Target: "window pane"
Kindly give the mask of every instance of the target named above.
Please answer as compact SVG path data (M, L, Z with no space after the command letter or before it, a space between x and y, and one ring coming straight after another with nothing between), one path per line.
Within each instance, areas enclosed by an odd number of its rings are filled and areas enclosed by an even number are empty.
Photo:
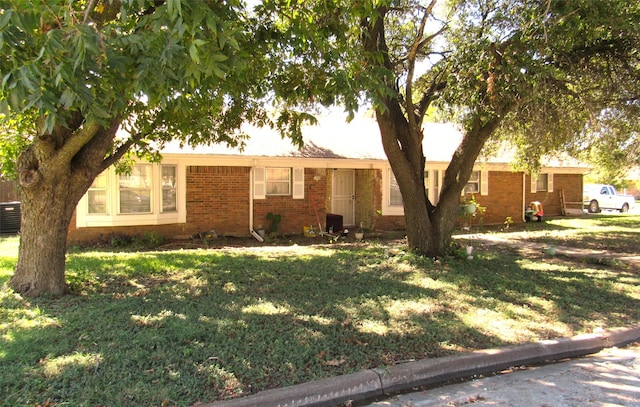
M176 167L174 166L162 166L162 184L163 188L169 187L170 188L175 188L176 182Z
M121 188L150 188L151 184L151 165L136 165L132 167L131 175L123 174L119 176L119 184Z
M288 181L290 177L290 169L288 168L268 168L267 171L267 177L268 181Z
M119 213L151 213L151 185L152 169L151 165L134 165L130 175L123 174L119 176L120 196Z
M151 207L150 190L120 190L120 213L151 213Z
M390 171L390 184L389 206L402 206L403 204L402 196L400 192L398 184L393 172Z
M95 178L87 193L88 201L88 214L107 214L107 198L106 187L107 175L103 172Z
M162 212L175 212L177 209L176 184L176 166L162 166Z
M465 187L465 193L476 193L480 192L480 171L473 171L467 184Z
M266 171L267 180L266 191L267 195L291 195L291 168L267 168Z
M176 198L175 189L162 189L162 212L176 212L177 210Z
M267 194L270 195L289 195L289 188L290 184L288 182L284 183L280 182L268 182L267 187Z
M540 174L537 176L536 185L536 190L539 191L546 191L548 188L548 174Z
M95 178L90 188L102 188L102 189L106 188L106 184L107 178L105 171Z
M88 190L88 213L93 214L106 214L106 190Z

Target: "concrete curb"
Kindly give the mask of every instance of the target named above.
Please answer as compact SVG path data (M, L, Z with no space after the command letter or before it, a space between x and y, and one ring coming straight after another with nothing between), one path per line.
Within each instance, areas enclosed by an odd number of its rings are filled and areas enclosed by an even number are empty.
M607 347L623 346L640 340L640 327L618 328L607 331L533 343L472 352L466 354L409 362L384 368L372 369L356 373L265 391L244 397L205 404L199 407L242 407L265 406L282 407L317 406L335 406L348 401L358 401L405 391L415 387L437 385L449 380L496 372L515 366L530 365L571 357L577 357L595 353Z

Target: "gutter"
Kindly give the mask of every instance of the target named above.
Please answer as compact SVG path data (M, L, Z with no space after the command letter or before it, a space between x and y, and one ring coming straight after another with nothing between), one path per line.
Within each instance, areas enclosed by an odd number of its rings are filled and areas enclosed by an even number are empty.
M249 189L250 187L249 206L249 232L254 238L260 242L264 242L264 239L253 229L254 217L254 195L253 191L254 179L254 168L252 165L250 172L250 184Z

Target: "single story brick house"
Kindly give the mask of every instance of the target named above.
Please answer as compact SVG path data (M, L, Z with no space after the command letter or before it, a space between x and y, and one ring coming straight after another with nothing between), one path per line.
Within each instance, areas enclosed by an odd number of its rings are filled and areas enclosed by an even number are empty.
M299 150L273 130L253 128L245 130L251 137L242 151L222 145L185 149L173 144L164 149L162 163L156 164L141 162L134 166L130 175L118 175L112 167L99 176L79 203L69 231L69 243L78 243L95 240L118 234L137 235L153 231L167 238L185 237L214 230L222 236L249 236L256 230L269 227L268 213L280 215L279 234L302 234L304 226L327 227L327 213L331 219L341 219L344 227L356 227L362 223L366 229L401 230L405 227L401 197L382 147L377 123L371 118L357 118L347 124L341 116L321 118L319 125L306 127L303 131L305 146ZM514 171L505 159L478 160L462 200L473 194L477 203L487 208L482 220L483 224L501 224L509 217L515 222L524 222L524 208L530 201L541 201L546 215L561 215L561 190L566 201L581 201L584 167L571 163L555 162L546 164L537 176ZM429 124L425 131L425 183L429 198L436 203L445 169L462 136L452 124Z

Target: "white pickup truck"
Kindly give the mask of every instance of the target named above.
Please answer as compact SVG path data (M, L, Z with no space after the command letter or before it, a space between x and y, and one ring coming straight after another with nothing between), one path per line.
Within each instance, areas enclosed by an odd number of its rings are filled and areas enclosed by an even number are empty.
M602 209L613 210L617 210L621 212L627 212L635 207L635 197L628 195L618 195L615 188L611 185L599 184L585 184L583 190L583 206L590 213L599 213Z

